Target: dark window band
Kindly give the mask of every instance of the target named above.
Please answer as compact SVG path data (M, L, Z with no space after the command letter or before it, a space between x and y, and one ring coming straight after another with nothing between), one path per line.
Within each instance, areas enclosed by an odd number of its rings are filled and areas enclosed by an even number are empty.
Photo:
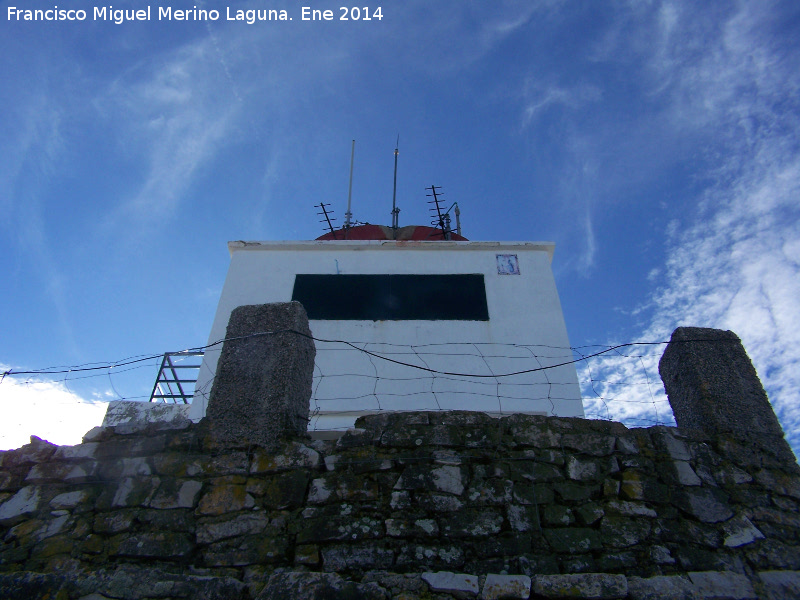
M329 275L297 274L291 299L302 302L310 319L323 320L461 320L484 321L489 320L483 274L419 275Z

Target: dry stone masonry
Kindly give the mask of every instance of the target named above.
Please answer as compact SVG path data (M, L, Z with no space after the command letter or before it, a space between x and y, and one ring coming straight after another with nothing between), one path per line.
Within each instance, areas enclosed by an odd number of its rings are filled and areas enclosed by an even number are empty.
M408 412L365 416L337 441L320 441L297 435L282 437L273 448L219 436L208 418L196 424L177 419L169 430L158 424L96 428L77 446L59 447L35 438L22 448L0 454L0 597L75 600L182 598L260 600L295 598L338 599L631 599L784 599L800 597L800 472L781 452L755 452L751 435L739 437L734 429L707 432L702 427L629 429L616 422L518 415L495 418L475 412Z

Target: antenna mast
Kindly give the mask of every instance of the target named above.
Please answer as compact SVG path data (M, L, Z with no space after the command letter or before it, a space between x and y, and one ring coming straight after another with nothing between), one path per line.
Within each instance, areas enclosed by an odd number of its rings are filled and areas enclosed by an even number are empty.
M439 196L442 192L437 192L437 188L441 190L441 186L432 185L430 188L425 188L431 190L431 194L427 194L428 197L433 197L433 201L427 202L430 204L434 204L434 208L429 209L433 214L434 218L431 223L433 226L441 229L443 239L447 240L451 239L451 230L449 210L442 214Z
M324 220L320 220L320 223L327 223L329 229L335 240L336 238L336 233L332 223L332 221L337 220L331 216L326 209L326 206L330 206L330 204L326 204L321 202L319 206L323 211L316 214L324 216Z
M396 147L394 153L395 160L394 161L394 176L393 197L392 220L393 239L397 239L398 217L400 210L396 206L396 196L397 174L397 168L399 149L399 135L398 133Z
M352 215L351 208L353 174L354 156L354 152L355 140L352 140L351 151L351 160L350 171L349 186L347 208L345 215L344 230L345 228L345 238L350 228Z

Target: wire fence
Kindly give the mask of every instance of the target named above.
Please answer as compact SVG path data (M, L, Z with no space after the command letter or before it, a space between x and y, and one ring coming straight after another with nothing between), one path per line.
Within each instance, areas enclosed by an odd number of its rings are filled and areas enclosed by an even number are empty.
M667 342L637 342L564 348L528 344L444 343L414 345L314 339L317 352L310 405L311 415L310 429L346 429L357 415L385 411L412 410L478 410L492 414L531 413L620 421L630 426L673 425L674 420L656 367ZM199 353L223 344L224 339L207 346L176 352L135 356L116 361L25 370L7 369L0 376L0 397L7 378L13 378L16 385L33 386L48 383L79 395L90 388L93 400L149 400L165 355L169 355L173 365L192 364ZM252 336L270 335L283 332L261 332Z

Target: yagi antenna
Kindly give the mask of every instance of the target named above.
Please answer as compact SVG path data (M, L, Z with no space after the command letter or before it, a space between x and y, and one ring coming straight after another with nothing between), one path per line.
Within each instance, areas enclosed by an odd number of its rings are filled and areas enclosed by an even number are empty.
M330 214L326 208L326 207L331 205L320 202L319 206L323 211L316 213L324 217L319 223L326 223L334 239L336 239L336 233L332 221L336 220L332 215L332 210Z
M397 137L396 147L394 151L394 176L393 197L392 220L393 239L397 239L398 220L399 210L396 205L397 168L399 149L399 133Z

